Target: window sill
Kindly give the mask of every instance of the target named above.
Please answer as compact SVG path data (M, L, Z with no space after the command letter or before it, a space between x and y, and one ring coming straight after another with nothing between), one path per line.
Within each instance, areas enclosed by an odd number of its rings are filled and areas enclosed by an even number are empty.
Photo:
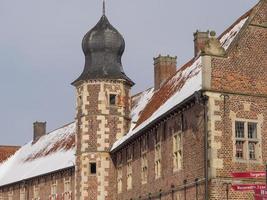
M181 171L183 169L179 168L175 169L177 168L173 169L173 173L177 173Z
M262 161L260 160L255 159L255 160L240 159L235 158L234 161L234 162L238 163L251 164L249 163L254 164L262 164Z

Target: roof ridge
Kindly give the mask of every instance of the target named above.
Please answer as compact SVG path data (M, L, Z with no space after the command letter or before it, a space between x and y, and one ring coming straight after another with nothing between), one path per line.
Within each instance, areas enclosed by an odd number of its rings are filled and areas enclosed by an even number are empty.
M16 145L0 145L0 149L2 147L9 147L20 148L22 146Z
M74 123L76 121L71 121L73 122L70 122L58 128L52 130L46 133L47 135L52 133L53 132L57 131L58 130L66 127Z
M146 91L150 90L155 87L150 87L146 89L131 96L131 98L133 98L141 94Z
M261 0L260 1L246 12L234 21L234 23L233 23L218 36L219 41L226 33L227 33L233 28L235 28L233 27L239 23L239 22L247 17L248 17L252 14L254 9L263 1ZM245 23L243 27L241 29L238 34L238 36L247 25L249 23ZM235 41L231 42L234 43L234 42Z

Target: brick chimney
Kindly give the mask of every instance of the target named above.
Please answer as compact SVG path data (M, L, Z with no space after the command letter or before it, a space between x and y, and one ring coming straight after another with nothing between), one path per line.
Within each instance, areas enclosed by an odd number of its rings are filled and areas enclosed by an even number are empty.
M38 139L46 134L46 122L39 122L37 121L33 123L33 143L37 141Z
M168 55L167 56L163 56L159 55L158 57L154 58L154 88L155 90L159 89L162 84L163 83L170 77L175 74L176 71L177 57L172 57Z
M196 56L204 49L205 45L207 42L209 38L209 31L205 32L201 32L197 30L193 35L194 35L194 55Z

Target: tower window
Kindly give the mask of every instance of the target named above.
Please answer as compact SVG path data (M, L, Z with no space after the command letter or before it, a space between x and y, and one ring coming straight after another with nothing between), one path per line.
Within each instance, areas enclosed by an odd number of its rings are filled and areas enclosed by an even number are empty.
M92 175L96 174L96 163L90 163L90 174L94 174Z
M116 105L116 94L110 94L109 97L109 104L112 105Z

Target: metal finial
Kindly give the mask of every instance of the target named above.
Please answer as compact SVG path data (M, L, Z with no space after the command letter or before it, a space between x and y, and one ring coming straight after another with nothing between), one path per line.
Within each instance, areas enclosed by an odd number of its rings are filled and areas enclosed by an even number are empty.
M105 15L105 0L103 0L103 15Z

